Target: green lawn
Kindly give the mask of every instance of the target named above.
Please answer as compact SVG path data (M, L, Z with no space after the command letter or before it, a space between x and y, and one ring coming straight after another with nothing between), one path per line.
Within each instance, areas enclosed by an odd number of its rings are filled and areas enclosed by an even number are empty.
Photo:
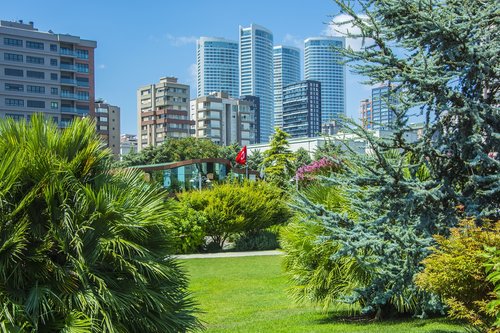
M286 295L287 280L281 268L281 256L261 256L253 257L196 259L184 260L183 263L191 278L190 286L204 313L199 316L204 323L208 332L343 332L426 332L434 333L457 332L466 332L460 325L452 324L444 319L422 320L417 319L393 321L378 323L358 323L346 322L339 313L324 314L320 309L310 305L297 305Z

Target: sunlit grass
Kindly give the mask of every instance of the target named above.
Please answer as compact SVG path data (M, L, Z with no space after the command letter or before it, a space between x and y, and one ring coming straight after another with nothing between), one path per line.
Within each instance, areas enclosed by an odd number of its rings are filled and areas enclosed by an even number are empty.
M356 322L347 321L341 308L334 312L324 313L321 309L309 304L296 305L286 294L287 280L281 268L281 256L260 256L255 257L192 259L183 261L191 279L190 287L204 312L200 317L204 322L208 332L406 332L425 332L434 333L457 332L466 332L461 326L450 322L442 318L424 320L416 319L396 320L378 323Z

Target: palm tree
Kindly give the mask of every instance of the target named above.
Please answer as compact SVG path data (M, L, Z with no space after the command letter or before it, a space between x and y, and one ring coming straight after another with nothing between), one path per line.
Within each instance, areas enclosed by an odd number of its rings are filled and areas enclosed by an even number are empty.
M0 122L0 240L0 332L183 332L197 328L199 324L195 317L195 304L186 290L187 279L176 261L168 255L171 242L164 221L167 216L163 196L159 189L145 182L139 173L129 170L111 170L111 152L104 150L91 121L77 120L63 132L37 115L30 123L7 120Z

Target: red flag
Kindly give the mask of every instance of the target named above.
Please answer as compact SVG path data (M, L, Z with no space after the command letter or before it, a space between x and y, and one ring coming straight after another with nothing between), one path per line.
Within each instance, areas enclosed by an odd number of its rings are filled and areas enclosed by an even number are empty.
M246 164L247 154L247 148L248 147L244 146L237 155L236 157L236 161L238 164L242 164L242 165Z

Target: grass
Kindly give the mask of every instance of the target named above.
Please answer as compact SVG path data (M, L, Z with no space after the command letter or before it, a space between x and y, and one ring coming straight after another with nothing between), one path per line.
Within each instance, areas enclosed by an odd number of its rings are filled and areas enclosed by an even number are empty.
M397 320L377 323L355 322L350 322L346 320L342 311L324 313L321 309L309 304L296 304L286 295L287 279L281 268L281 256L258 256L256 257L192 259L182 261L191 278L190 288L200 305L200 309L205 312L199 316L206 326L208 332L340 332L422 332L434 333L459 332L465 332L462 326L450 322L443 318L422 320L418 319Z

